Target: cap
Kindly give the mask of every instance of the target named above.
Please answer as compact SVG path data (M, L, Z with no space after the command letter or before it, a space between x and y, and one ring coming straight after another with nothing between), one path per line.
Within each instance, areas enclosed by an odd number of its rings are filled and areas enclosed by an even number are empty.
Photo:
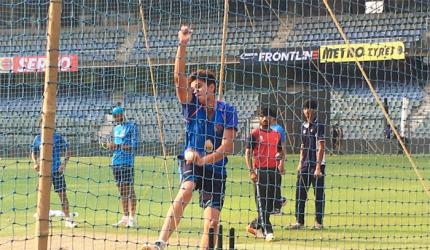
M121 106L117 106L113 108L112 111L112 115L123 114L124 112L124 108L120 107Z

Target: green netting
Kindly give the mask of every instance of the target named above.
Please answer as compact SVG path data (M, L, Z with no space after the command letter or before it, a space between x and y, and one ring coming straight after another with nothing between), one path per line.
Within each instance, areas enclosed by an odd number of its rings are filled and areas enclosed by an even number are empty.
M430 4L425 1L330 1L228 0L228 24L223 25L225 0L158 0L128 1L64 0L61 19L59 80L57 94L56 130L67 141L72 155L65 172L69 205L76 228L68 228L58 195L52 190L49 249L138 249L157 240L168 209L179 188L178 156L185 148L185 121L175 92L174 65L178 43L178 32L182 24L188 25L193 31L187 50L186 74L197 69L211 69L218 77L223 70L223 100L236 108L238 116L237 135L234 141L234 153L229 157L224 205L221 214L223 249L229 248L228 229L235 228L235 249L426 249L430 244L430 207L428 192L430 169L430 137L429 22ZM0 1L0 136L0 249L33 249L35 243L36 209L38 174L34 171L30 153L34 138L40 131L39 121L42 114L43 89L49 0L13 1ZM276 111L279 123L286 131L286 159L281 191L287 202L279 216L271 216L275 240L267 241L249 233L247 227L258 215L253 186L245 161L245 150L252 129L259 126L258 107L269 107ZM325 152L326 156L324 226L322 230L313 230L315 219L315 196L312 186L308 191L304 227L299 230L290 228L296 221L296 198L297 168L302 141L303 105L309 99L317 100L318 119L325 127ZM126 120L134 122L138 130L138 143L135 149L134 186L137 203L134 227L113 226L124 214L111 165L112 151L105 149L106 143L111 142L114 123L111 111L117 104L125 109ZM197 248L203 234L204 220L197 190L169 242L169 249ZM402 148L369 87L366 77L375 89L416 164L416 171ZM226 29L225 62L221 63L222 31ZM353 45L348 49L342 32ZM330 16L324 1L333 10L334 16ZM363 66L366 78L356 64ZM341 33L332 18L338 21ZM146 26L147 38L142 34Z

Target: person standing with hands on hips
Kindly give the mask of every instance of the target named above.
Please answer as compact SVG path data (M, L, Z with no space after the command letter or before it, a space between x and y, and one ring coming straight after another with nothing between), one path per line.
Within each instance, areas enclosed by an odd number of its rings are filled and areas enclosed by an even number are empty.
M300 158L297 170L296 199L295 209L296 211L296 224L290 225L290 229L301 229L304 227L305 219L305 205L307 200L309 187L312 183L315 195L315 208L316 212L314 229L319 230L323 229L323 221L325 201L324 185L325 173L325 125L317 120L317 102L314 100L309 100L304 103L303 110L305 121L302 125L300 130L301 138Z

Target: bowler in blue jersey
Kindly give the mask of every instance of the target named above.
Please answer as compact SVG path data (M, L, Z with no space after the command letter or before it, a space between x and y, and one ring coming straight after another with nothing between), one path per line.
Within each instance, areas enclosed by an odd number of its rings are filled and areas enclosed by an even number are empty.
M116 226L137 227L135 218L136 206L136 197L134 187L134 169L135 153L138 143L138 129L135 123L131 121L126 121L124 114L125 111L122 107L118 106L113 108L112 113L113 119L117 124L113 129L113 142L108 143L108 147L113 153L111 164L114 177L119 190L123 212L123 217L116 223L112 225Z
M208 249L209 228L213 228L217 233L220 216L224 201L226 180L227 176L226 165L228 161L227 156L233 152L233 141L236 135L238 119L236 109L227 103L216 100L216 80L214 74L207 70L198 70L190 74L188 78L185 73L186 63L186 48L191 35L191 30L186 26L182 26L178 33L179 39L175 63L174 78L177 97L182 106L183 119L186 125L184 150L179 156L181 172L182 172L181 185L176 197L171 205L166 217L158 239L153 245L148 245L142 249L164 249L171 235L176 229L183 214L184 210L191 200L194 189L199 191L200 205L204 210L203 214L204 226L200 243L200 249ZM192 159L186 158L184 154L188 150L194 151ZM215 243L217 238L215 234Z

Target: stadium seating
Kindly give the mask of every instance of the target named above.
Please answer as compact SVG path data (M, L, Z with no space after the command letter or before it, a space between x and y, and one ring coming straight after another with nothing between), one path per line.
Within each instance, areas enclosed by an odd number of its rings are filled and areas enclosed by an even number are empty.
M227 54L237 57L238 49L253 48L257 45L268 46L276 35L279 27L279 22L277 19L269 20L252 20L252 22L245 17L229 21L229 30L226 42ZM210 22L205 22L192 25L193 33L193 39L190 44L189 53L191 57L197 57L201 58L210 57L218 57L221 49L222 37L222 23L218 20L210 20ZM165 59L172 59L176 51L177 39L177 27L168 25L153 25L153 30L148 30L148 44L151 49L150 56ZM142 32L138 32L137 38L130 56L130 61L145 59L147 55L145 48L144 38Z
M101 130L104 126L113 127L112 119L108 115L113 105L110 97L103 97L77 96L73 97L57 97L56 130L66 136L73 150L77 154L96 144ZM2 122L0 129L0 135L7 139L0 142L0 148L7 150L11 155L15 152L29 152L29 148L35 135L39 133L39 121L41 114L41 99L28 99L19 98L11 100L0 99L0 111ZM127 119L134 121L139 125L140 138L143 143L160 143L160 138L154 97L145 95L133 95L124 96L124 106L126 110ZM158 105L163 128L164 142L168 145L178 146L183 144L184 124L180 105L175 96L167 95L158 97ZM239 131L244 130L247 120L253 115L257 108L258 94L253 94L229 92L225 100L237 108L239 117Z
M358 89L335 89L331 91L331 107L330 117L332 125L337 123L344 129L344 139L382 139L385 123L385 119L381 110L370 91L366 88L360 88ZM408 110L409 116L421 105L424 93L420 87L409 85L397 85L393 84L393 86L377 88L378 95L383 99L387 98L390 116L398 127L400 126L400 121L402 109L403 97L409 98L409 103ZM415 138L419 136L416 130L406 128L408 136Z
M116 60L132 62L145 59L149 55L152 59L173 61L177 40L177 26L170 23L154 23L148 22L148 43L150 50L146 51L143 35L140 26L130 27L108 27L88 30L84 28L68 29L62 30L60 45L61 53L78 54L81 64L91 64L96 61L111 63ZM240 49L253 48L257 46L269 47L275 39L285 39L277 36L286 36L287 45L293 47L341 43L342 39L331 18L327 16L305 17L294 17L288 35L280 31L281 22L291 22L292 18L281 16L279 21L276 17L268 19L250 18L246 16L236 16L229 20L226 44L226 56L237 56ZM340 16L340 23L349 39L353 42L388 41L399 40L404 41L408 47L421 40L421 36L428 30L426 19L429 13L424 12L411 15L407 13L393 15L392 13L373 14L371 19L368 15L346 16ZM190 45L188 56L207 60L212 57L218 57L220 52L222 39L222 20L216 17L206 19L200 23L193 24L193 39ZM46 48L46 35L42 33L33 33L33 31L21 30L7 31L9 30L0 31L0 55L12 56L17 55L43 55ZM125 53L125 58L120 57Z
M340 16L340 24L349 39L353 42L388 41L404 41L407 47L420 40L422 35L428 30L426 19L429 13L424 12L422 13L415 13L411 14L405 13L395 15L390 13L378 14L371 14L352 16ZM316 17L309 17L297 18L294 27L287 40L291 46L307 45L311 46L314 45L335 44L343 41L341 36L332 20L329 16L320 16Z
M78 54L83 61L111 61L115 60L117 51L120 45L124 43L126 36L125 30L121 28L103 28L96 30L83 30L79 29L71 30L63 30L60 37L60 49L61 53L70 54ZM46 34L40 33L35 33L31 31L14 30L13 33L6 31L0 31L0 55L16 56L25 55L23 56L40 55L44 55L46 48Z

